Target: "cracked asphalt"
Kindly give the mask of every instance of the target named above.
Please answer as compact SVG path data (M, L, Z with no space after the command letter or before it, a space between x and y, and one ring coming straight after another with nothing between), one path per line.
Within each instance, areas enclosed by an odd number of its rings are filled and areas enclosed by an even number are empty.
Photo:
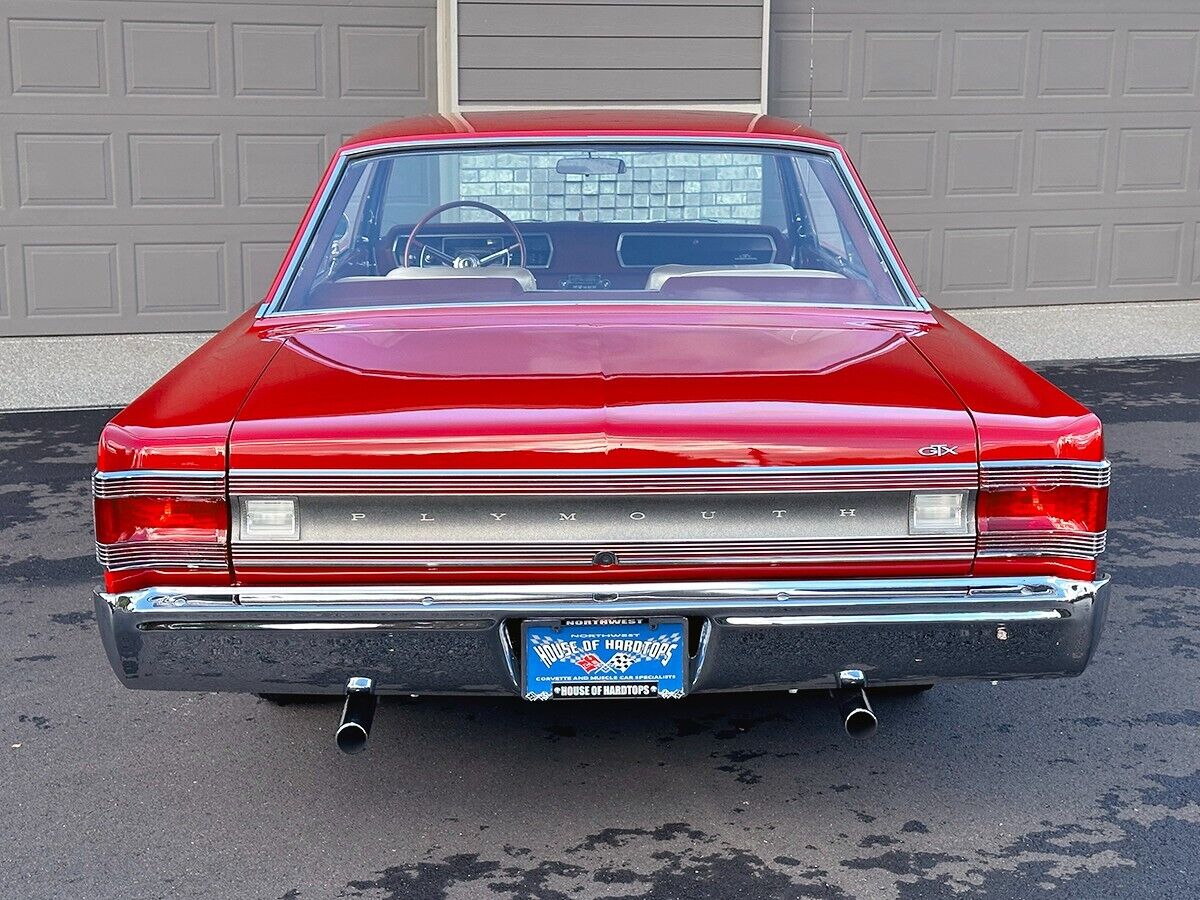
M89 596L98 576L92 554L87 480L104 411L0 415L0 898L290 898L548 898L682 900L713 898L1026 898L1185 898L1200 892L1200 358L1040 366L1047 376L1088 403L1105 419L1114 470L1107 569L1115 585L1105 639L1089 670L1076 680L945 685L917 698L878 697L881 729L871 742L843 738L826 697L764 695L549 705L496 700L440 700L381 706L367 754L347 759L333 750L334 704L275 706L251 696L130 692L118 686L98 644Z

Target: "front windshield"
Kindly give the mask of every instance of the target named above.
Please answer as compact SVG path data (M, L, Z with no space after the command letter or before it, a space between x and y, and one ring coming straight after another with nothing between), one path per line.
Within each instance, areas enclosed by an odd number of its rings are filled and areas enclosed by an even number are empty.
M893 272L832 157L825 153L718 145L589 142L386 152L349 160L317 222L280 308L288 311L473 302L660 301L778 302L865 306L907 306Z

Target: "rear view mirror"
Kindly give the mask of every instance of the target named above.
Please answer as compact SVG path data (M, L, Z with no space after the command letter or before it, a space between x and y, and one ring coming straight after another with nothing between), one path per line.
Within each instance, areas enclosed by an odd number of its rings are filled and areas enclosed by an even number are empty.
M626 171L625 161L619 158L597 157L567 157L558 160L556 168L557 174L590 176L595 175L619 175Z

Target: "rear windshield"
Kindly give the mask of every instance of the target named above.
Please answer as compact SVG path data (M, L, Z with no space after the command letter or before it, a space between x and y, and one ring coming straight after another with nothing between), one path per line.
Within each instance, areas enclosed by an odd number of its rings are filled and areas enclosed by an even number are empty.
M697 145L591 142L388 152L355 159L346 163L306 245L281 307L285 311L472 302L592 300L770 302L872 306L907 306L893 269L832 156L817 152Z

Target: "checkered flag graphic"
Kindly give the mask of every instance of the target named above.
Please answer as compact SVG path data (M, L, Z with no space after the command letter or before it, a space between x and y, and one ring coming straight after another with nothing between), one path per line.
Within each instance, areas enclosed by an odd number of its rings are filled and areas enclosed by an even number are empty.
M610 657L606 667L610 670L615 670L623 673L639 661L642 657L629 653L619 652Z

